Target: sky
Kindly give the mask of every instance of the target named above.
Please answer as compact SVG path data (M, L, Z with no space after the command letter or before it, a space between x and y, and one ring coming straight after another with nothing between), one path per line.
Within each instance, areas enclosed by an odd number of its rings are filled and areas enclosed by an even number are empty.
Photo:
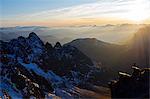
M64 26L85 25L92 25L111 24L132 23L138 23L136 24L143 23L150 23L150 0L0 0L0 17L1 26L15 26L32 25L53 26Z

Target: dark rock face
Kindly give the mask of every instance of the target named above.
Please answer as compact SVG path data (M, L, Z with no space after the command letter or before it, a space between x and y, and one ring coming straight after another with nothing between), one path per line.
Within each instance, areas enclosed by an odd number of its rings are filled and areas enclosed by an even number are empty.
M119 80L117 81L113 81L109 83L111 90L112 99L113 98L148 98L150 97L149 94L149 83L150 77L149 79L150 75L149 77L150 71L150 69L148 68L141 69L136 67L132 67L134 71L133 71L132 75L130 75L126 73L119 72Z
M53 46L49 43L48 42L45 44L45 48L48 50L46 51L52 51L53 50Z
M61 42L57 42L55 46L53 47L56 49L60 49L62 47L60 43Z
M32 96L36 97L37 98L41 98L45 97L45 92L53 92L52 83L50 82L41 75L37 74L31 70L30 70L22 65L22 63L27 64L32 63L32 59L28 57L32 54L33 54L34 58L39 57L37 56L41 54L34 54L33 49L32 47L37 46L35 45L41 44L42 46L38 46L42 48L43 46L43 45L41 41L36 40L29 43L27 42L31 39L28 40L29 39L22 37L18 37L20 38L12 40L9 42L5 42L1 41L0 48L0 54L1 52L0 59L0 63L1 61L0 68L0 82L1 90L3 90L3 93L11 94L10 96L13 98L11 93L13 93L15 97L20 98L21 98L21 96L25 98L29 98ZM37 43L35 44L32 43L36 43L35 42ZM31 46L32 44L33 44L33 46ZM19 95L19 96L16 95L20 94ZM30 38L33 39L32 37ZM41 81L43 82L40 82Z

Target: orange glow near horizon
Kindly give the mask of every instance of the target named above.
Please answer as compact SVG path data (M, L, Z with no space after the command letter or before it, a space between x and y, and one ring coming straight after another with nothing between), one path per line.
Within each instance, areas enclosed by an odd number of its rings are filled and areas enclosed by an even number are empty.
M17 13L11 13L7 15L3 14L2 18L0 20L1 24L0 25L3 26L18 26L31 25L50 26L48 27L57 26L66 26L89 25L93 25L118 24L126 24L124 23L131 24L150 24L150 1L148 0L98 0L95 2L85 3L81 4L66 6L53 8L50 8L38 11L26 11L29 13L24 13L21 11L20 11ZM13 12L13 9L12 11L9 12Z
M113 25L118 24L150 24L150 19L145 20L141 22L139 22L131 20L119 19L115 18L109 19L111 18L81 18L77 19L64 19L60 20L60 19L49 20L39 21L41 20L35 21L36 20L30 21L9 21L11 20L3 22L2 21L2 26L25 26L36 25L34 26L39 25L41 26L54 27L52 26L57 27L70 26L74 26L89 25L100 25L113 24L111 25L115 24Z

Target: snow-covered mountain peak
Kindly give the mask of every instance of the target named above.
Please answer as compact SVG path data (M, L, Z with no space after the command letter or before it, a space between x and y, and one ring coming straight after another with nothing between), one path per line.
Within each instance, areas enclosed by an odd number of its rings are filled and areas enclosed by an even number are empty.
M27 38L21 36L8 42L6 42L0 41L0 57L1 61L0 68L1 75L0 86L2 90L0 90L0 95L10 95L10 97L15 98L32 98L30 97L43 98L48 97L47 95L50 93L55 96L57 95L64 98L78 97L80 96L72 91L74 87L89 81L90 77L91 71L96 70L91 60L85 55L76 48L68 45L62 46L58 41L54 47L49 43L44 44L36 34L32 32Z

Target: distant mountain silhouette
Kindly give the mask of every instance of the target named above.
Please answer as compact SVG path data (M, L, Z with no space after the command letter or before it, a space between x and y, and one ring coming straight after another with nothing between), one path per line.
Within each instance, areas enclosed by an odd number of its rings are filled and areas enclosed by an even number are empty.
M77 39L67 44L76 47L86 55L89 57L98 64L100 64L100 66L109 67L107 68L112 68L116 71L117 68L119 70L130 69L130 65L133 63L137 63L140 67L141 66L145 67L150 66L150 62L149 58L150 56L149 52L150 46L150 29L149 27L145 27L141 29L140 29L135 35L128 43L123 45L119 45L108 43L101 41L98 40L94 38Z
M139 31L137 31L137 34L136 32L131 42L130 48L132 48L128 51L131 51L128 53L132 52L132 54L134 54L136 60L134 61L140 65L143 65L145 67L150 66L150 27L147 27L139 29Z
M124 46L120 45L113 44L101 41L94 38L86 38L84 39L78 39L71 41L73 42L68 43L68 45L74 46L76 47L89 57L94 61L99 62L100 62L101 66L110 67L114 65L115 65L115 64L118 60L119 56L122 52L122 51L124 48Z
M45 42L49 42L54 44L59 41L62 44L64 44L71 41L75 39L81 38L90 38L88 37L96 38L99 40L103 40L108 42L119 43L125 42L125 40L129 38L131 34L132 33L136 32L139 28L144 26L148 26L148 23L147 25L143 24L120 24L114 25L108 24L103 26L97 25L98 26L92 25L79 26L61 27L53 27L35 26L26 26L8 27L0 27L0 33L1 35L0 40L7 41L11 40L12 39L16 38L19 36L27 37L30 34L28 33L34 32Z

